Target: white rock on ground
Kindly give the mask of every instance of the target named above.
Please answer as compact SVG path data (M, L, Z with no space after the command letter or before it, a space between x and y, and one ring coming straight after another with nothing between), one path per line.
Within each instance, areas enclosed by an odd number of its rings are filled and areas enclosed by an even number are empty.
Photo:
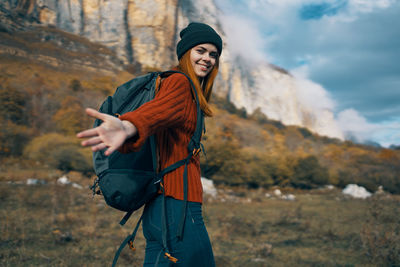
M217 191L214 185L212 180L202 177L201 176L201 181L203 188L203 193L207 195L211 196L215 198L217 195Z
M333 185L325 185L325 188L331 190L332 190L336 187Z
M63 176L57 179L57 183L59 184L66 185L71 183L67 176L65 175L63 175Z
M79 184L75 183L72 183L65 174L64 176L63 174L63 176L57 179L57 184L64 185L72 185L72 187L79 189L83 189L83 186Z
M386 192L384 190L382 185L380 185L375 193L376 194L385 194Z
M76 183L72 183L72 187L79 189L83 189L83 185L82 187L81 185Z
M275 189L273 192L275 196L280 197L282 194L280 190L279 189Z
M29 185L41 185L46 184L46 181L34 178L29 178L26 180L26 184Z
M343 194L352 196L353 198L357 198L364 199L370 197L372 194L365 189L364 187L356 185L357 184L348 184L342 191Z
M283 195L282 198L283 199L292 201L296 200L296 199L295 195L291 194L287 194L289 195Z

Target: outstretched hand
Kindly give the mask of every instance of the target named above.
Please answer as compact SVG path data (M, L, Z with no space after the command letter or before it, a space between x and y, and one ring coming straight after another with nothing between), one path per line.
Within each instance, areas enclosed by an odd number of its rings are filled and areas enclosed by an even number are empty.
M111 154L116 150L121 147L125 140L133 136L137 133L136 127L131 123L127 121L122 121L118 118L104 113L101 113L91 108L87 108L86 113L90 116L103 121L103 122L100 126L80 132L77 135L78 138L90 138L81 142L82 146L91 146L92 151L98 151L103 149L108 148L105 152L106 157Z

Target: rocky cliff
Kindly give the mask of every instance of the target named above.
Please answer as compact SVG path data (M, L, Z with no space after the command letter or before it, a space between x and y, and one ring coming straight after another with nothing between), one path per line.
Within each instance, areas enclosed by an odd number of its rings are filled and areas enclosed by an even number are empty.
M125 64L131 64L140 65L142 70L164 69L176 64L175 46L178 40L180 30L187 25L189 21L204 21L210 24L224 37L224 32L218 19L220 12L213 0L195 1L191 0L64 0L3 0L2 8L16 11L20 14L34 23L45 25L50 25L68 32L85 37L92 41L106 46L113 50ZM229 44L224 44L224 49L221 59L220 74L216 83L216 93L227 98L237 106L245 108L249 114L258 108L270 118L282 121L285 124L291 124L303 126L323 135L342 138L342 134L337 127L331 110L324 108L311 108L301 98L298 94L298 84L295 78L285 71L266 63L262 66L252 67L246 65L245 61L239 58L232 58L229 49Z

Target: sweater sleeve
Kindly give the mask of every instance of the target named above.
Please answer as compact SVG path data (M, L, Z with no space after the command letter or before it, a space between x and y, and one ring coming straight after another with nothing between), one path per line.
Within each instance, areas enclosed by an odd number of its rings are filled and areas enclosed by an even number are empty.
M172 74L162 82L160 90L154 99L144 104L134 111L123 114L120 118L122 120L126 120L134 124L138 131L137 135L127 140L123 146L118 150L123 153L126 153L139 150L147 138L160 130L179 125L184 123L188 104L193 100L192 96L190 83L184 75L180 74Z

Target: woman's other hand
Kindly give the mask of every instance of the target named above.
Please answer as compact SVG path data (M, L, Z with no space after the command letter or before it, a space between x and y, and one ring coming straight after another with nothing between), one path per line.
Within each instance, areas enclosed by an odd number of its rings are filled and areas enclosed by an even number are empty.
M128 121L122 121L118 118L104 113L101 113L91 108L87 108L86 113L90 116L103 121L103 122L100 126L80 132L77 135L78 138L90 138L81 142L82 146L91 146L92 151L98 151L103 149L108 148L105 152L107 156L111 154L120 147L121 147L125 140L135 135L136 135L137 131L136 127Z

